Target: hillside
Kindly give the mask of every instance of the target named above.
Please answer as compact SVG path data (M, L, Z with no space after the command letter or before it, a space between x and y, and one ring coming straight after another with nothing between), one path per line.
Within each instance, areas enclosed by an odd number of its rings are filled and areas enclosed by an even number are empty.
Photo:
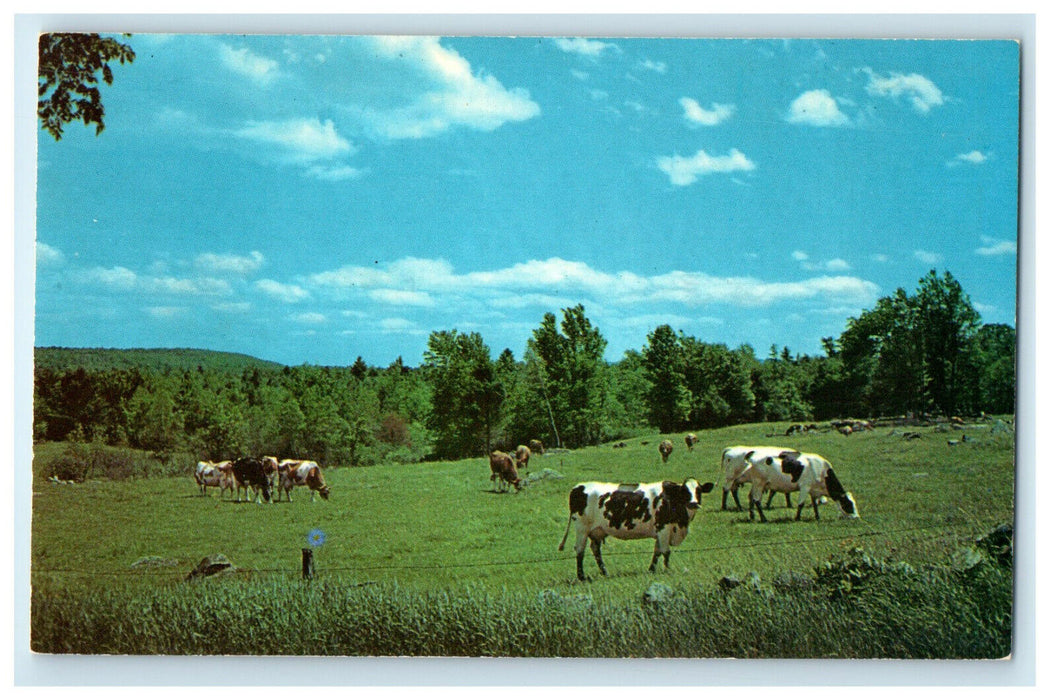
M128 349L37 347L34 353L34 364L38 368L60 371L81 368L94 371L116 369L137 368L160 371L169 370L184 370L201 368L221 371L240 372L249 367L280 369L282 364L258 359L248 355L199 349L178 348L174 349Z

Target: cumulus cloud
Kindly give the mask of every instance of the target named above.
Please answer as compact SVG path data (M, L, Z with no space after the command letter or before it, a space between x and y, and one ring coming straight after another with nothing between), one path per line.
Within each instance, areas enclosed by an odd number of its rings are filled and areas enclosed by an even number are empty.
M540 113L539 106L531 98L527 90L519 88L507 89L495 77L480 71L474 71L468 61L455 51L444 47L436 37L373 37L372 41L379 57L392 61L401 61L430 86L408 104L385 109L370 106L363 109L363 116L376 134L387 139L423 138L438 134L458 126L484 131L493 131L507 122L531 119Z
M156 319L169 319L184 315L189 310L185 307L175 306L154 306L145 308L146 313Z
M547 307L568 306L571 299L596 298L627 306L658 302L678 302L693 306L720 303L742 306L764 306L786 300L820 298L868 302L876 297L879 288L871 282L848 276L818 276L799 281L777 282L750 277L718 277L698 272L674 271L649 277L626 271L611 273L598 270L583 262L552 258L518 263L505 268L457 273L446 260L407 258L385 265L370 267L349 266L311 276L310 283L335 293L363 295L375 290L412 290L450 299L454 295L479 299L493 308L522 308L534 305Z
M980 165L989 160L989 156L984 154L977 150L956 155L954 159L948 161L947 165L951 167L963 164Z
M230 293L231 289L230 285L226 280L209 277L189 278L180 278L169 276L142 276L122 266L117 266L110 268L96 267L89 270L84 274L84 279L91 283L97 283L114 290L151 294L199 295L209 296L224 295Z
M942 261L942 257L940 254L919 249L913 252L914 258L919 261L930 265L937 264Z
M196 267L210 272L219 273L247 274L255 271L261 267L264 262L264 256L258 251L253 251L247 256L232 254L226 254L204 253L198 256L195 260Z
M270 84L278 75L278 63L271 59L254 54L247 48L236 49L222 42L219 47L221 60L224 65L234 72L262 86Z
M948 99L936 85L929 79L919 74L902 74L889 72L888 77L882 77L874 72L869 68L863 68L869 79L866 89L868 93L875 96L888 97L897 101L904 98L909 102L913 109L921 114L926 114L933 108L941 105Z
M299 323L316 325L325 323L327 319L324 314L316 312L306 312L290 316L290 319Z
M572 38L557 38L553 39L554 45L564 52L571 53L591 58L599 58L608 50L619 51L618 47L614 44L597 40L578 37Z
M295 303L306 299L310 296L308 292L299 286L294 284L287 284L269 279L260 279L253 284L255 288L270 297L288 303Z
M980 255L988 256L1009 255L1016 255L1017 251L1017 245L1016 241L995 239L984 235L981 239L986 245L976 248L975 252Z
M38 241L36 244L36 256L38 265L52 265L61 264L64 260L64 256L60 250L45 243Z
M337 133L334 123L329 120L321 122L317 119L292 119L280 122L251 122L234 133L237 137L277 147L281 150L283 159L298 163L309 163L321 160L327 160L347 155L353 150L351 144Z
M678 101L684 110L684 119L694 126L716 126L730 117L735 112L735 106L730 104L718 104L713 102L710 109L704 109L695 99L684 97Z
M849 122L849 118L841 111L836 99L833 98L827 90L819 89L805 92L799 96L791 103L785 119L791 123L822 127L844 126Z
M732 148L726 156L712 156L702 149L692 156L686 157L675 155L670 157L662 156L657 158L657 166L668 175L673 185L684 186L693 184L699 177L715 173L727 173L753 170L757 166L738 150Z
M645 70L656 72L660 74L663 74L667 72L667 67L666 63L659 61L655 61L647 59L644 59L639 62L639 67Z
M372 299L389 305L408 306L431 307L435 305L435 301L427 293L423 292L409 290L389 289L373 289L368 292L368 296Z

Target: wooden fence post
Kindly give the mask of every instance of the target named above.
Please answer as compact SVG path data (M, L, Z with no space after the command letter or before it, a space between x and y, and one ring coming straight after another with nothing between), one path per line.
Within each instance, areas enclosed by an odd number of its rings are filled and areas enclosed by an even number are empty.
M309 548L302 548L302 578L305 580L312 580L314 573L313 550Z

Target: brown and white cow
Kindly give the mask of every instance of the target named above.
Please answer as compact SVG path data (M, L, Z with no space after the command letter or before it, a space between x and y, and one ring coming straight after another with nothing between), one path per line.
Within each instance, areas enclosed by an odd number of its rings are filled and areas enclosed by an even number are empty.
M674 448L673 443L669 440L665 439L660 443L658 448L662 458L662 461L666 463Z
M305 486L310 490L312 503L314 502L317 491L324 500L328 500L330 491L323 477L320 467L316 462L308 460L298 460L288 459L279 463L279 499L285 490L288 502L292 501L291 491L297 486Z
M607 573L601 557L601 546L607 536L623 539L655 538L655 547L649 571L655 571L658 559L663 555L665 567L669 566L670 548L679 545L686 537L689 525L700 508L702 495L710 492L715 485L711 482L700 484L692 477L681 484L669 481L641 484L628 484L589 482L579 484L572 489L569 496L569 521L558 551L563 550L572 522L576 523L577 578L584 581L583 563L584 553L588 540L602 576Z
M690 433L685 436L684 440L687 446L690 451L693 451L693 446L698 442L698 438L695 433Z
M489 457L491 470L491 480L493 484L493 491L500 487L506 490L509 484L514 485L516 490L520 491L521 487L521 480L518 475L517 467L512 456L502 451L496 450L491 453ZM498 478L499 484L495 483Z
M531 449L524 445L519 445L516 450L515 457L519 470L527 471L527 467L531 456Z
M234 495L235 489L235 483L230 460L220 462L198 461L194 477L202 495L206 495L209 487L219 488L222 498L225 490L230 490Z
M544 454L545 450L544 446L541 440L537 439L533 439L529 441L529 447L531 451L535 453L540 455Z
M264 456L261 459L265 467L266 474L273 489L277 488L278 484L279 460L273 456Z

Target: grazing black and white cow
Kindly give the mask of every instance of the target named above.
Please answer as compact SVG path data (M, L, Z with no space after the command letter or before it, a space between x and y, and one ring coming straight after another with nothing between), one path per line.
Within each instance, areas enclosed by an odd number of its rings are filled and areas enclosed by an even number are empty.
M749 473L753 486L750 498L749 515L752 520L754 507L760 516L761 522L766 522L760 502L764 490L780 491L784 493L799 492L796 520L800 519L802 510L809 497L817 520L819 519L818 502L822 497L829 497L841 508L842 517L859 518L857 505L851 493L846 491L838 479L830 463L819 455L786 450L778 455L748 453L745 460L750 464Z
M265 501L271 501L271 488L268 469L263 460L251 457L243 457L232 463L232 472L234 476L236 485L239 490L245 489L247 502L249 502L249 489L253 489L256 495L256 502L261 503L262 494ZM241 492L237 490L237 496L236 500L241 502Z
M315 461L287 459L281 462L278 467L279 475L279 494L276 500L281 500L282 492L286 493L288 502L292 501L291 492L295 486L307 486L311 494L311 501L315 502L315 495L317 491L324 500L328 500L330 491L324 479L319 465Z
M727 510L727 500L728 494L732 496L737 510L742 509L738 495L740 486L751 481L749 470L750 465L746 458L750 453L759 456L770 455L777 456L784 452L793 452L790 448L766 446L745 446L739 445L726 447L722 454L721 462L725 476L721 506L721 510ZM789 499L787 493L787 505L790 505Z
M665 567L669 565L670 548L679 545L686 537L689 526L701 505L701 496L714 488L713 482L701 484L691 478L681 484L669 481L641 484L628 484L589 482L579 484L572 489L569 496L570 513L565 533L558 550L563 551L572 523L576 522L577 577L584 581L583 559L588 540L602 575L606 575L600 548L607 535L620 539L655 538L654 552L649 571L655 571L657 560L663 555Z

